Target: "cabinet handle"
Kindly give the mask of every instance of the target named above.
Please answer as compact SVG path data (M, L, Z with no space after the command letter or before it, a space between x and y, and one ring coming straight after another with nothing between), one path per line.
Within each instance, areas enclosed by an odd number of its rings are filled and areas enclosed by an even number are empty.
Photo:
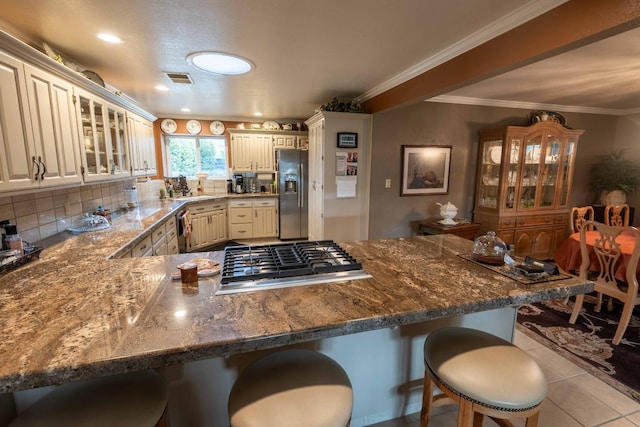
M33 156L32 159L32 161L36 168L36 172L34 175L34 180L37 181L38 181L40 172L40 165L37 161L35 156Z
M38 162L42 165L43 169L41 174L40 175L40 179L43 180L44 180L46 172L47 172L45 163L42 161L40 155L38 158Z
M549 218L545 218L544 222L547 224L551 223L553 221Z
M241 218L246 216L246 214L241 214L243 215L238 215L240 218L241 216Z
M257 218L257 211L254 211L254 217Z

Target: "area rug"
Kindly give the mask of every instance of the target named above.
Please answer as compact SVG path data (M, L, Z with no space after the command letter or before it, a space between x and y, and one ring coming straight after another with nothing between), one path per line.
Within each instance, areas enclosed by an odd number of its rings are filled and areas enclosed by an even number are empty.
M578 365L593 375L640 403L640 311L637 306L620 344L616 346L611 343L616 329L622 308L621 304L615 304L612 312L607 311L605 302L600 313L593 311L596 295L587 295L583 304L583 311L574 325L568 324L573 306L573 298L565 305L564 300L555 300L521 306L518 311L517 327L520 331Z

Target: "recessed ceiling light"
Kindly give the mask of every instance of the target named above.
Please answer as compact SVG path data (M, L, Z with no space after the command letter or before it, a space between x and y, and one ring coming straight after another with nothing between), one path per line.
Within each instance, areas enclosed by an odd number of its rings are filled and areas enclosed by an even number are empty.
M122 43L122 40L118 37L114 35L105 33L100 33L99 35L98 33L98 38L106 42L117 44Z
M162 85L157 85L155 88L160 91L167 91L170 89L166 86Z
M260 112L256 112L255 111L254 116L262 116L262 113Z
M182 110L180 111L184 112L188 112L192 111L188 108L185 107L180 109Z
M187 60L188 62L200 70L212 73L227 75L234 75L243 74L251 71L254 67L253 63L243 58L233 55L226 54L218 52L196 52L188 55Z

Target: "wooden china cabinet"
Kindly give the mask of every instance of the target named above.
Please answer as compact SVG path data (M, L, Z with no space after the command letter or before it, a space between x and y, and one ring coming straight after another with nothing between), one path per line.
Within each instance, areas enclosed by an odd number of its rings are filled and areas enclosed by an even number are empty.
M539 259L549 259L553 257L556 248L565 239L570 207L568 203L578 140L584 131L568 129L557 122L546 121L527 126L510 126L494 129L480 130L480 138L474 213L474 222L481 223L480 234L495 230L498 237L515 246L515 254L519 256L532 256Z

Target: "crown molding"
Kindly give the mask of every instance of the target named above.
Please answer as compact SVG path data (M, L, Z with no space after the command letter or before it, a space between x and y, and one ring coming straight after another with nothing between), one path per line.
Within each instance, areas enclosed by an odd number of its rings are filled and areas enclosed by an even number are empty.
M455 43L447 48L428 58L390 79L373 88L356 98L355 101L362 103L417 76L450 60L461 54L490 40L564 3L569 0L534 0L506 15L499 20L488 25Z
M640 113L640 108L623 110L592 107L573 106L554 104L501 100L445 95L441 95L435 97L423 100L426 102L431 102L472 105L511 108L541 110L556 111L579 113L609 115L620 116Z

